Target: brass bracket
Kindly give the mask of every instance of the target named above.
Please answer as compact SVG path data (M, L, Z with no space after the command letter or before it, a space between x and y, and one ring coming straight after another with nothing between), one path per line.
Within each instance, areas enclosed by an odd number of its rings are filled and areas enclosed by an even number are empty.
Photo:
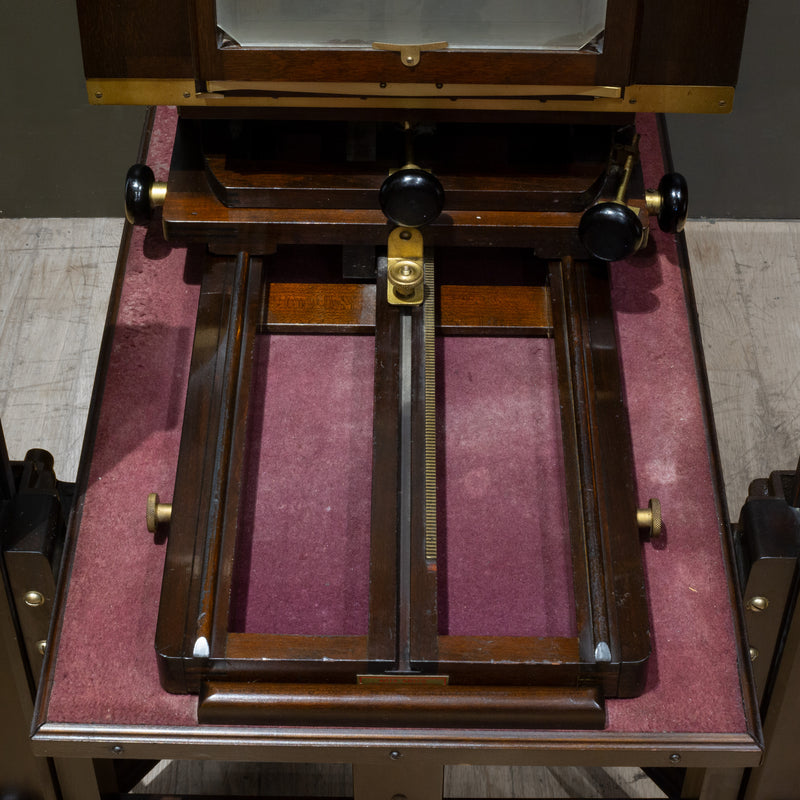
M448 42L438 42L419 44L401 44L374 42L372 45L373 49L392 51L399 51L402 62L404 66L409 67L415 66L419 63L422 51L440 50L448 48Z
M399 227L391 232L388 240L387 299L390 305L421 305L424 299L424 244L422 235L418 229Z

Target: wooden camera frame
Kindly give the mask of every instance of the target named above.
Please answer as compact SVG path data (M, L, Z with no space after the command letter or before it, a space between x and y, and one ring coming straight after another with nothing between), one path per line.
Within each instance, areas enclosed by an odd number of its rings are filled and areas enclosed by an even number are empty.
M650 645L629 434L611 309L608 265L592 259L579 230L588 212L600 205L625 212L628 225L638 226L635 249L645 245L648 211L639 165L636 137L617 142L608 125L612 111L618 128L632 121L632 111L729 111L747 5L713 0L686 8L675 0L655 4L608 0L603 52L550 52L429 50L404 42L397 52L365 48L246 48L218 37L213 0L149 1L110 17L98 13L100 0L80 0L79 5L88 89L93 102L170 103L183 107L162 216L167 239L210 246L198 315L156 642L163 685L171 691L200 693L199 718L205 722L304 724L320 718L334 725L463 725L477 727L603 727L605 696L631 696L643 690ZM429 466L435 458L430 428L435 334L552 336L555 345L577 632L573 637L490 637L442 635L437 625L435 557L427 521L435 512ZM285 331L374 334L376 355L370 548L370 624L365 636L317 636L234 633L228 625L245 441L255 336ZM242 160L229 148L232 125L280 126L360 123L373 133L403 120L407 134L429 119L444 125L505 124L516 130L546 122L595 126L611 155L565 164L562 174L538 161L508 190L481 166L480 148L443 171L447 213L423 228L425 247L528 247L533 276L547 263L545 280L523 287L488 281L481 291L450 292L459 279L437 284L428 250L420 305L387 306L387 266L375 249L393 238L376 200L387 166L372 156L354 178L349 167L310 160L280 171L283 156L264 148ZM343 247L341 264L377 262L376 281L273 284L266 266L297 244ZM312 296L333 292L354 312L331 316L318 313ZM124 39L135 24L160 19L152 42ZM704 21L721 19L719 35L707 42ZM311 175L312 193L297 187L297 175ZM501 294L506 307L498 324L495 301Z

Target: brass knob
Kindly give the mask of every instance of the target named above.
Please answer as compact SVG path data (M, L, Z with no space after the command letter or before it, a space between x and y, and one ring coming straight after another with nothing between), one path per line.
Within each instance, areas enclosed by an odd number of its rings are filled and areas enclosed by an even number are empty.
M659 538L662 533L662 518L660 501L655 498L651 498L646 509L637 509L636 518L638 527L647 532L649 538Z
M156 533L161 525L167 525L171 522L172 507L172 503L160 503L158 493L150 493L147 498L146 519L148 532Z
M423 281L423 269L420 263L416 261L407 259L400 259L390 264L387 271L387 278L389 282L394 288L395 293L401 297L408 297L413 295L416 289Z

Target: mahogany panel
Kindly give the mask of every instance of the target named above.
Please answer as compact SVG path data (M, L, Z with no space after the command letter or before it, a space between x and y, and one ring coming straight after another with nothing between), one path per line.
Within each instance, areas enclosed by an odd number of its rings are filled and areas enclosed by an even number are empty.
M135 5L94 0L77 0L85 73L88 78L141 78L225 80L412 82L436 84L442 82L547 85L625 85L629 83L708 85L736 85L749 0L709 0L689 4L676 0L642 3L631 0L610 0L604 53L473 53L441 51L424 53L420 63L411 69L402 64L397 52L333 50L328 51L217 49L213 0L192 3L188 0L143 0ZM197 67L193 58L192 37L196 38Z
M77 0L77 6L85 73L88 78L149 78L174 79L191 77L194 73L188 8L189 0L141 0L135 3L118 2L110 3L105 0Z
M239 166L236 162L219 155L210 155L207 159L210 184L220 201L228 207L271 208L377 208L378 193L384 179L399 162L363 166L350 163L318 164L308 162L296 164L251 161ZM571 170L565 173L525 175L521 170L485 168L483 175L473 169L456 173L451 165L433 169L444 187L448 209L545 210L557 203L561 210L582 211L591 187L601 175L604 163L571 164Z
M232 724L309 725L415 727L522 728L545 729L576 727L584 729L601 729L605 721L605 709L601 695L595 687L566 688L544 687L486 687L407 685L366 686L362 685L236 683L210 682L204 685L198 708L198 720L204 724Z
M651 84L675 84L732 86L736 84L749 0L709 0L687 3L682 0L660 0L644 3L632 78L634 83Z
M552 328L549 290L542 286L489 286L439 285L437 332L448 335L458 334L505 335L547 335ZM305 332L330 333L334 332L374 334L375 324L375 284L344 284L270 283L266 295L266 313L259 332L280 333Z
M550 298L548 288L543 286L478 286L454 284L438 285L438 315L437 326L440 331L447 334L474 333L474 327L480 326L484 335L496 334L545 335L552 329L550 313Z
M371 491L369 656L372 661L395 661L398 650L397 616L401 590L396 560L398 555L397 529L400 512L399 482L400 426L398 397L400 390L400 344L401 332L397 310L383 300L387 291L386 265L379 272L376 292L383 298L376 305L375 370L373 420L373 467Z
M375 288L373 284L344 284L270 283L267 290L266 318L261 326L270 333L288 333L301 328L314 328L315 332L332 332L345 329L349 332L374 333L375 319Z

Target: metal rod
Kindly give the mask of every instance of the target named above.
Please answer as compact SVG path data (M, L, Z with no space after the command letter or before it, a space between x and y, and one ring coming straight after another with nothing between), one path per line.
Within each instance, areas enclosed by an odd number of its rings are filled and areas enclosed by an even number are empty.
M639 134L635 134L631 145L632 151L626 158L623 169L622 179L616 197L616 202L625 204L627 194L630 181L637 158L638 150Z
M399 500L398 553L398 608L397 669L402 672L411 671L410 643L411 639L411 537L412 491L411 477L412 449L411 423L412 417L412 321L410 312L404 308L401 315L400 352L400 376L399 397L400 409Z

